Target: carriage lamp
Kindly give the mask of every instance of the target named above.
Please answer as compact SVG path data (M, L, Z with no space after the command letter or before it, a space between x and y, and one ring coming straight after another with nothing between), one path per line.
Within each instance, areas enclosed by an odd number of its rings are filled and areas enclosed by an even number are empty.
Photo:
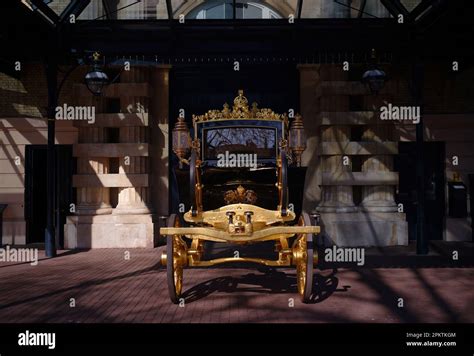
M187 162L186 157L188 154L191 146L191 142L190 131L186 123L184 118L179 117L172 131L173 147L173 151L179 159L179 167L182 168L183 166L183 162Z
M289 145L290 149L295 156L297 165L299 168L301 165L301 157L306 148L306 135L304 129L303 121L301 115L297 114L292 122L290 126L289 133Z
M109 79L106 73L103 71L99 62L100 58L100 54L96 51L93 55L93 60L94 62L92 70L88 72L85 76L85 81L86 85L89 90L93 95L97 96L101 95L104 88L109 82Z
M371 68L364 73L362 78L362 82L368 86L373 95L377 95L381 91L385 84L386 80L386 74L382 69L377 68L376 63L376 54L375 49L372 49L371 58Z

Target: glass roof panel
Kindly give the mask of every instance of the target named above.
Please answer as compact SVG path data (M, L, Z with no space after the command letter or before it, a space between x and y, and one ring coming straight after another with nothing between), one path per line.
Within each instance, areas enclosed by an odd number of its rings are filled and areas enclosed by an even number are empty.
M111 20L123 20L168 19L167 9L165 0L95 0L91 0L90 4L85 8L78 18L80 20L93 20L97 19L102 20L107 20L107 11Z
M73 0L43 0L41 1L45 4L59 16L71 2ZM37 7L29 0L22 0L21 2L26 4L29 8L33 10L37 10Z
M362 0L303 0L301 18L355 18L359 17L368 18L376 18L391 17L388 11L379 0L366 0L365 2Z
M80 20L106 19L108 11L110 19L124 20L155 19L168 19L167 0L92 0L79 17ZM302 4L301 18L375 18L392 17L380 0L301 0ZM234 19L233 0L170 0L173 19L179 19L181 14L187 19ZM298 0L236 0L235 19L270 19L287 18L291 15L298 17ZM71 0L43 0L51 1L47 6L55 6L55 12L65 8ZM415 7L421 0L401 0L410 9Z
M406 9L410 12L420 3L421 3L422 0L401 0L401 2Z
M47 3L50 8L58 15L59 15L64 11L71 1L72 0L47 0L42 2Z
M355 18L359 16L359 10L363 5L364 7L361 17L390 17L391 15L379 0L302 0L302 7L301 18ZM180 15L184 15L186 19L233 19L233 0L171 0L173 15L173 19L179 19ZM298 16L298 0L236 0L237 7L236 14L236 19L255 19L259 18L264 19L287 18L291 15Z

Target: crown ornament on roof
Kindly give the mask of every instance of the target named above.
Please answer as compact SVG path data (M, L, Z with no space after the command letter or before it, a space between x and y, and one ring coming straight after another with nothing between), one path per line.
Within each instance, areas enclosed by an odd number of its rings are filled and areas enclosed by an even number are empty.
M258 105L255 101L249 108L248 100L244 95L243 90L239 90L238 95L234 100L232 110L227 103L224 104L222 110L210 110L203 115L193 115L193 122L196 123L200 122L218 120L241 119L273 120L280 120L288 124L288 118L286 114L278 114L268 108L258 108Z
M234 108L241 108L244 110L248 110L248 99L242 94L244 94L243 90L239 90L238 92L238 96L234 99Z

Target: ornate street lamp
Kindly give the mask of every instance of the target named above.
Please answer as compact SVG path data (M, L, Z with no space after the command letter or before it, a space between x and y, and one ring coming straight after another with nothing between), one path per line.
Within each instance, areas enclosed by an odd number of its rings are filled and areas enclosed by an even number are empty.
M92 94L99 97L102 93L105 86L109 83L109 79L106 73L102 69L99 63L100 55L97 51L93 55L94 64L93 65L93 69L86 74L85 78L85 82L87 87Z
M301 115L297 114L292 122L290 126L289 133L289 147L292 152L295 156L297 165L299 168L301 165L301 157L306 148L306 135L304 129L303 121Z
M182 168L183 162L187 162L186 156L187 157L191 147L191 140L190 131L186 123L184 118L179 117L172 131L173 147L173 151L179 159L179 167Z
M371 58L371 68L364 73L362 78L362 82L368 86L372 94L377 95L381 91L385 84L386 80L386 74L382 69L377 68L376 63L376 54L375 49L372 49Z
M76 65L70 68L63 77L58 87L57 78L58 67L57 58L52 57L48 59L46 67L46 75L48 91L48 119L47 152L47 191L46 212L45 247L45 253L47 257L52 257L56 256L56 244L55 246L56 234L54 220L55 219L56 189L54 182L57 177L55 177L56 168L55 155L55 108L57 107L59 95L64 84L74 70L82 64L80 60ZM101 95L106 85L109 84L109 79L105 72L103 71L99 62L100 54L96 51L93 55L94 62L92 71L88 72L85 77L85 83L90 92L95 95Z

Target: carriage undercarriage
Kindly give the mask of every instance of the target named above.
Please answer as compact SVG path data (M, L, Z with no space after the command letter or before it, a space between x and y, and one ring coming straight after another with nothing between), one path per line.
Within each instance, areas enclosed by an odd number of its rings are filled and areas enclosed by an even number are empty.
M226 263L244 262L249 263L255 263L271 267L296 267L297 290L303 302L307 302L311 298L313 279L313 269L318 260L317 252L313 245L314 238L320 231L320 226L311 226L311 219L305 212L301 216L296 226L284 225L285 220L278 211L266 210L255 206L244 204L224 206L217 211L205 212L193 219L189 213L184 216L186 220L193 220L197 224L205 226L182 227L179 217L174 214L168 218L167 228L161 228L161 233L167 236L167 248L161 257L161 264L167 267L168 288L171 301L175 303L179 302L183 289L183 270L187 267L208 267ZM204 248L204 241L239 244L249 244L267 241L274 241L278 258L274 260L262 258L240 257L234 256L207 260L203 260ZM288 214L287 220L292 220L292 215ZM190 247L185 241L190 240ZM252 221L253 216L257 217ZM266 221L272 224L267 225Z

